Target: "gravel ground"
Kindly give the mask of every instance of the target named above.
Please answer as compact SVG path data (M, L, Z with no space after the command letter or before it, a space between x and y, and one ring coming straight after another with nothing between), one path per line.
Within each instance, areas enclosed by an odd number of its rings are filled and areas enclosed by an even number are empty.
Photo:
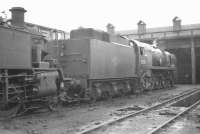
M143 108L151 106L171 98L176 95L178 95L182 92L186 91L192 88L200 88L200 85L196 86L186 85L177 85L175 89L165 90L156 90L152 92L148 92L140 95L136 95L126 96L109 100L103 101L98 102L94 104L81 104L74 106L59 107L57 112L46 112L38 114L34 114L17 118L10 120L5 120L0 122L0 134L73 134L88 127L92 125L96 125L102 122L123 114L135 108ZM127 110L118 110L125 108Z
M165 129L159 134L200 134L200 105L198 106L187 114L178 120L174 123L173 123Z

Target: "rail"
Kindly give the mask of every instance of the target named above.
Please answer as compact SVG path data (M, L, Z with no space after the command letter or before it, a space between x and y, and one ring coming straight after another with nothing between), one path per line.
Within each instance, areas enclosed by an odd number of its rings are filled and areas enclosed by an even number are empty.
M189 96L197 93L200 92L199 89L193 89L193 90L182 94L182 95L177 96L169 100L165 101L164 102L148 108L141 110L137 112L132 112L127 115L121 117L117 117L119 118L109 120L98 125L92 127L88 129L86 129L80 132L77 133L79 134L87 134L94 133L99 130L101 129L115 125L115 123L118 123L123 121L131 117L136 117L136 116L144 114L150 112L154 110L156 110L167 105L186 98ZM152 134L154 134L153 132Z

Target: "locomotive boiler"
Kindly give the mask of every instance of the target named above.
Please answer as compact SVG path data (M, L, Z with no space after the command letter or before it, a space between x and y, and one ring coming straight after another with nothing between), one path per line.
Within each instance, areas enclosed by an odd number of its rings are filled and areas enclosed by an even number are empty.
M10 10L12 13L12 19L7 21L1 21L0 26L0 116L8 116L16 114L21 112L25 112L26 110L31 109L37 108L41 105L45 105L49 108L53 108L54 102L52 97L56 96L59 88L59 82L58 84L59 74L57 69L49 67L49 63L43 60L46 54L45 49L46 42L43 36L38 33L29 31L24 24L24 13L27 11L23 8L19 7L15 7Z
M122 37L118 35L108 34L107 32L95 30L91 28L81 28L76 30L72 30L70 34L70 39L66 40L62 40L62 42L59 46L59 62L63 71L65 77L69 77L73 79L71 83L65 83L65 87L68 87L67 94L73 97L88 97L95 100L98 99L134 93L142 92L144 90L148 90L164 88L168 88L173 86L174 76L176 68L175 64L176 60L175 56L166 51L163 51L153 45L147 44L134 40L130 40L126 38Z
M172 54L166 51L164 51L158 48L156 44L152 44L152 45L144 43L134 40L133 42L137 47L139 51L138 52L138 61L139 59L138 67L140 68L139 71L139 76L141 88L143 90L149 90L167 88L172 87L174 84L176 72L176 57Z

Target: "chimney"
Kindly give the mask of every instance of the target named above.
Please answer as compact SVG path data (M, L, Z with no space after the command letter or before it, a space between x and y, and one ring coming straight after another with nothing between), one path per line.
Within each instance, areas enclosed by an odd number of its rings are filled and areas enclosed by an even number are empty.
M174 17L172 21L173 21L173 29L174 31L178 31L181 30L181 19L180 18L176 16L177 17Z
M110 34L115 34L115 28L112 24L108 23L110 24L107 24L106 28L107 26L107 32Z
M8 11L11 11L12 15L12 17L11 24L15 26L24 27L24 14L26 11L24 8L20 7L14 7Z
M146 23L141 20L137 23L138 27L138 34L145 34L146 32Z

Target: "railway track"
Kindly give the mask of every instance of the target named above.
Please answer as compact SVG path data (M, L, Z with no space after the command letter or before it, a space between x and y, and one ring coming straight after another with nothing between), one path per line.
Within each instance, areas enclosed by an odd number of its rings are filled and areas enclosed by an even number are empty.
M183 115L187 114L187 113L195 108L200 104L200 100L199 100L193 104L189 107L185 109L185 110L181 112L177 115L171 119L165 122L156 128L154 129L150 132L147 134L157 134L161 132L162 132L163 128L165 131L167 130L165 129L164 128L165 128L169 126L169 125L177 120L183 116Z
M180 117L196 107L196 106L200 104L200 90L198 89L193 89L191 92L191 90L173 98L151 107L141 110L137 112L132 112L124 116L109 120L98 125L94 126L91 127L82 131L78 132L78 134L114 134L126 134L130 133L149 134L156 134L163 130L163 129L171 123L180 118ZM170 113L170 110L175 111Z

